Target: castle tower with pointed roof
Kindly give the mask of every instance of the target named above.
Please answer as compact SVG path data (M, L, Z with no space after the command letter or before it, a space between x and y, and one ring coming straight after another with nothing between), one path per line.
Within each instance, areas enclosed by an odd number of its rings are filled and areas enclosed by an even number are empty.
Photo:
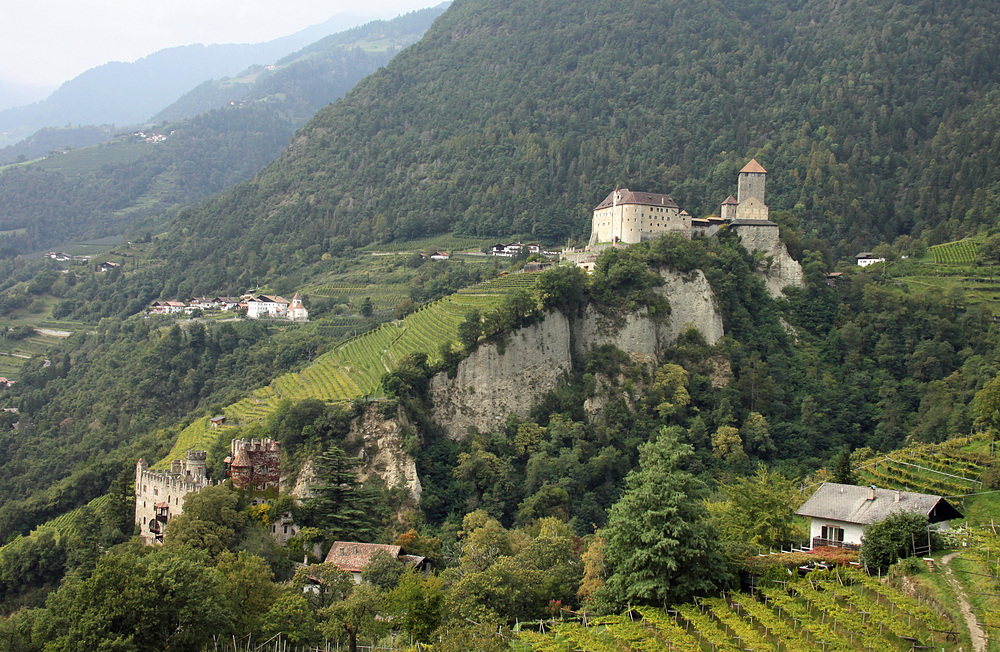
M769 220L768 209L765 200L766 170L754 158L740 171L738 178L738 190L735 207L731 204L732 196L723 203L722 214L724 218L735 209L732 219L741 220L751 219L762 220Z

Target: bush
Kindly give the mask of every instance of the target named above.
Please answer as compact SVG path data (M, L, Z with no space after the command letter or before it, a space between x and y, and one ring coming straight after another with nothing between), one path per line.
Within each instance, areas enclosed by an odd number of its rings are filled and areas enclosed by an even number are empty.
M884 572L898 560L913 555L914 542L922 544L927 538L928 519L925 515L901 512L890 515L880 522L870 524L864 528L859 562L869 573Z

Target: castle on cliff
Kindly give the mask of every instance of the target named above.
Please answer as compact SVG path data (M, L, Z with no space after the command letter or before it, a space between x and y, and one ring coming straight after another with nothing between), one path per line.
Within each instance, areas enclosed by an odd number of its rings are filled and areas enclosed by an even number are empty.
M780 295L782 286L803 284L801 266L789 256L779 237L778 225L769 220L769 210L765 201L766 169L753 158L738 173L737 197L730 196L721 204L721 215L696 219L680 208L670 195L619 189L614 190L594 209L590 241L584 249L564 250L562 257L591 272L601 251L611 247L620 247L654 239L668 233L677 233L687 237L697 234L713 236L723 225L735 231L748 251L763 253L771 260L765 278L772 296Z
M593 210L592 230L588 248L633 244L652 239L669 232L676 232L688 236L697 233L712 235L723 224L739 223L748 220L768 222L768 208L764 201L766 178L766 170L753 158L738 174L738 199L730 196L721 205L721 217L693 218L678 206L670 195L617 189L611 193Z

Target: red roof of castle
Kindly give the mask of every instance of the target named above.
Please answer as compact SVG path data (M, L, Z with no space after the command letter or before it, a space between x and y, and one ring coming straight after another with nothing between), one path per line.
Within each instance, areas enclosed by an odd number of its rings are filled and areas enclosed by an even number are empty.
M766 170L755 159L751 159L751 161L739 172L744 173L766 173Z
M612 206L615 202L614 198L617 192L620 196L617 204L632 204L656 206L662 206L672 208L679 208L670 195L654 193L631 191L628 189L620 189L610 193L596 208L595 210L606 208Z
M738 202L734 197L730 195L722 204L723 205L738 205Z

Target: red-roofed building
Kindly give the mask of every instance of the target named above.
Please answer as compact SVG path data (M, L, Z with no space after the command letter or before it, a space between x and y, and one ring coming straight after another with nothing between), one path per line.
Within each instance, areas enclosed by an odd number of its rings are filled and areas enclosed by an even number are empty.
M377 544L354 542L337 541L332 546L324 562L330 563L345 571L351 572L356 583L361 583L361 571L370 563L373 556L380 551L384 551L391 557L409 566L420 569L425 568L425 557L401 554L402 550L400 546L396 545Z
M278 490L280 483L280 457L281 443L270 439L257 440L234 439L231 443L231 454L223 460L227 466L227 475L231 478L234 488L255 491Z

